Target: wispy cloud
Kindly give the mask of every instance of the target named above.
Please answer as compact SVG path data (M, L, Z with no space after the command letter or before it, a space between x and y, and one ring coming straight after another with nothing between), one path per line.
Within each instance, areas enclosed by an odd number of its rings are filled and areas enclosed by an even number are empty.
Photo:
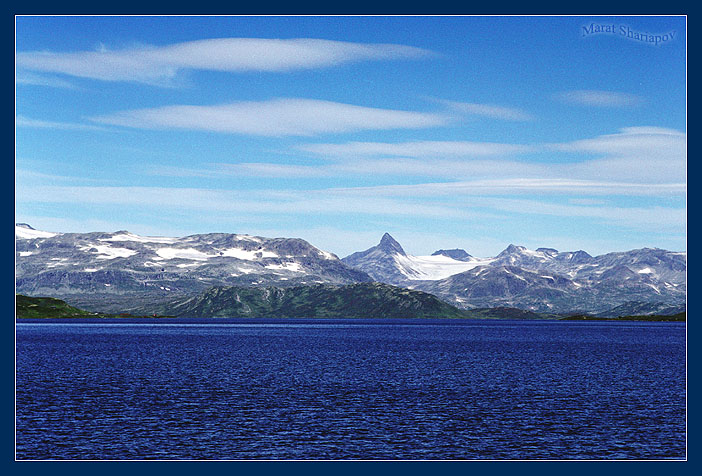
M585 195L658 196L663 194L684 195L687 185L683 183L642 183L599 181L556 178L536 178L532 179L516 178L491 179L425 183L406 185L387 185L367 187L357 187L337 189L338 193L356 193L361 192L369 196L443 197L467 196L524 194L531 195L538 194Z
M310 136L323 133L338 133L368 130L407 129L439 126L447 122L448 118L438 114L374 108L320 100L293 98L282 98L256 102L241 102L229 104L208 106L196 106L182 105L126 111L92 118L96 122L126 127L158 129L183 129L235 134L244 134L266 136Z
M572 91L562 92L555 95L556 99L562 102L584 106L601 107L624 107L635 106L643 103L643 98L632 94L610 91L588 90L576 90Z
M94 131L104 131L108 130L107 128L90 124L71 123L48 121L33 119L22 116L17 116L15 123L17 127L46 129L67 130Z
M547 145L546 147L552 150L594 155L595 159L571 164L567 166L572 175L585 178L617 178L640 182L650 181L656 183L671 181L686 182L687 146L687 134L675 130L653 127L630 127L622 129L619 133L565 143Z
M301 150L324 156L351 156L356 157L373 156L427 158L428 157L474 157L501 156L529 151L530 147L525 145L483 142L455 141L414 141L399 143L369 142L350 142L339 144L307 144L297 147Z
M69 89L76 89L75 85L68 81L58 78L54 76L33 74L26 72L17 73L16 80L16 84L20 85L41 86Z
M408 59L425 57L434 54L427 50L410 46L394 44L368 44L303 38L294 39L221 38L186 42L161 47L147 46L112 51L102 48L98 51L87 51L64 53L42 51L28 52L19 52L16 57L17 67L29 70L65 74L79 77L110 81L127 81L166 85L182 70L203 70L237 72L254 71L278 72L320 68L360 61Z
M658 231L665 229L684 231L686 222L686 209L682 207L651 206L647 207L588 206L528 198L515 198L485 195L486 191L499 190L500 184L486 184L481 188L475 183L442 184L406 186L361 187L308 190L267 190L249 191L245 194L235 191L192 188L76 186L30 186L22 188L17 199L19 203L67 203L97 206L138 206L143 209L196 210L206 216L212 217L222 213L233 213L258 217L266 215L273 219L276 215L295 216L318 214L346 216L353 215L442 219L473 219L477 218L504 219L524 214L531 215L586 218L618 227ZM550 184L522 184L532 191L552 187L564 191L578 185L592 189L593 184L564 183Z
M620 156L625 155L662 155L683 158L686 154L686 134L676 130L656 127L630 127L621 129L618 133L603 135L593 138L564 143L554 144L550 146L557 150L582 152Z
M147 167L144 173L151 176L168 177L188 177L218 179L230 179L234 177L281 178L308 178L329 177L339 173L341 171L322 166L296 165L265 162L236 163L228 164L218 163L208 164L199 168L157 165Z
M530 121L534 119L532 115L521 109L513 107L509 107L492 104L469 103L445 100L436 100L447 106L451 109L458 112L470 115L474 115L494 119L509 121Z
M285 215L325 214L342 216L350 214L444 218L469 218L477 213L441 204L424 203L393 198L356 196L350 201L347 195L336 193L335 189L317 190L264 190L241 192L219 189L161 187L130 187L48 186L25 186L16 200L23 203L64 203L100 205L138 206L143 208L197 210L208 214L227 213Z
M456 179L481 177L488 178L567 179L580 180L584 183L652 183L665 184L686 182L687 134L676 130L654 127L627 127L616 133L563 143L515 144L451 141L422 141L398 143L361 142L303 144L298 149L340 163L346 171L371 171L378 174L389 173L397 175L421 175ZM550 156L548 161L535 161L521 155L532 153ZM573 155L582 156L577 160L573 160Z

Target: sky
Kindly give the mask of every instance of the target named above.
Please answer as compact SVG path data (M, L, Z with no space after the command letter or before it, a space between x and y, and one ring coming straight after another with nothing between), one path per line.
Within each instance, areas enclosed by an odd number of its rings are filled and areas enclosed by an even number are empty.
M210 17L69 17L17 16L16 21L16 101L15 218L38 229L57 232L130 231L137 234L175 236L215 232L302 238L341 257L374 246L387 231L411 254L424 255L439 249L462 248L474 256L494 256L510 244L601 254L650 246L686 252L687 139L686 134L686 17Z

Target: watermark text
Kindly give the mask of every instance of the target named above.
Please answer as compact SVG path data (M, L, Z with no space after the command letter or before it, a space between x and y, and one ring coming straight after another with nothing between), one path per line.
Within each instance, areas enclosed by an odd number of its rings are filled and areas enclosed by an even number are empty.
M635 30L626 25L620 25L612 23L593 23L581 27L581 33L583 37L599 34L604 34L620 36L630 40L644 43L656 46L671 42L677 38L677 32L673 30L666 33L652 33Z

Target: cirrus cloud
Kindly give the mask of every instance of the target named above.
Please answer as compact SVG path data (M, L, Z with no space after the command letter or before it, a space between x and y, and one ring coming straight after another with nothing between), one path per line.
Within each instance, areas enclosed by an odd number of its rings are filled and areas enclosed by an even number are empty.
M16 56L17 68L37 72L65 74L78 77L109 81L125 81L167 85L183 70L202 70L236 72L256 71L279 72L320 68L361 61L409 59L425 57L435 54L427 50L410 46L394 44L369 44L304 38L288 39L237 38L220 38L186 42L159 47L143 46L120 50L101 50L62 53L43 51L19 52Z
M440 102L455 111L466 114L508 121L530 121L534 119L532 115L521 109L513 107L509 107L492 104L469 103L444 100L440 100Z
M350 142L339 144L306 144L298 147L301 150L319 155L332 156L386 156L419 158L420 157L444 157L499 156L520 153L530 150L528 145L510 144L483 142L457 141L412 141L400 143L368 142Z
M439 126L447 122L448 118L438 114L374 108L320 100L293 98L282 98L263 101L254 101L208 106L179 105L127 111L91 118L98 123L137 128L156 129L183 129L235 134L243 134L265 136L310 136L323 133L339 133L366 130L412 129Z
M590 90L577 90L573 91L562 92L555 95L557 100L567 103L585 106L600 107L626 107L638 105L642 103L644 99L632 94L610 91Z

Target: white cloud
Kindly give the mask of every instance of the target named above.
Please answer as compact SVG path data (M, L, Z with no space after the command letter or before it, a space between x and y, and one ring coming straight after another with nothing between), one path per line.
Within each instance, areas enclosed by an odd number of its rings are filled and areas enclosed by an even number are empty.
M25 72L21 72L16 75L16 84L20 85L41 86L69 89L75 89L75 86L71 83L62 79L52 76L34 74Z
M224 178L236 176L295 178L366 176L420 177L450 180L441 185L442 189L465 186L488 194L505 193L566 193L570 191L584 194L642 196L685 194L686 188L687 135L675 130L651 127L628 127L618 133L564 143L527 145L471 142L423 141L396 143L363 142L304 144L296 148L328 160L313 164L297 165L281 162L259 162L210 164L202 168L184 168L168 166L153 166L146 172L152 175ZM510 158L510 155L539 153L543 160L535 161L529 157ZM584 156L575 161L572 154Z
M425 57L433 53L420 48L394 44L366 44L316 39L304 39L219 38L187 42L158 47L146 46L114 51L102 47L97 51L88 51L69 53L60 53L41 51L16 53L17 67L29 70L65 74L80 77L111 81L130 81L166 85L182 70L192 69L235 72L252 71L288 71L327 67L351 62L374 60L388 60Z
M96 122L127 127L140 128L197 130L224 133L269 136L309 136L322 133L339 133L365 130L408 129L439 126L447 122L447 118L437 114L374 108L320 100L292 98L283 98L257 102L241 102L229 104L208 106L194 106L182 105L126 111L93 118Z
M349 142L341 144L308 144L300 146L300 150L326 156L385 156L422 158L433 157L472 157L499 156L527 152L530 146L510 144L483 142L455 141L414 141L399 143L362 142Z
M461 219L475 216L472 212L441 204L423 203L392 198L355 196L352 201L344 194L336 193L336 189L322 190L275 190L238 192L234 191L193 188L133 187L49 186L25 186L18 190L17 201L24 203L61 203L132 206L143 208L160 208L180 210L195 210L212 213L275 214L289 215L315 213L338 215L358 214L388 216L406 216Z
M367 187L342 188L338 189L339 193L362 193L368 196L405 197L444 197L494 195L525 194L530 195L540 194L638 196L684 195L686 188L686 183L643 183L596 181L559 178L535 178L531 179L517 178L490 179L446 182L425 183L409 185L387 185Z
M635 95L619 92L592 90L578 90L559 93L555 95L556 99L566 103L596 107L623 107L634 106L642 103L643 99Z
M672 181L686 182L687 144L687 137L685 133L670 129L651 127L630 127L622 129L619 133L565 143L546 145L553 150L588 154L600 156L596 159L572 164L559 166L571 174L579 177L586 178L624 180L644 182L649 181L658 183Z
M659 155L663 154L675 156L677 158L684 157L686 153L686 134L671 129L643 126L645 127L630 127L621 129L619 133L599 136L591 139L585 139L566 143L554 144L550 146L557 150L582 152L621 156L622 155L642 154L649 155L654 154Z
M229 175L262 177L267 178L295 178L318 177L325 177L332 176L339 171L323 167L304 165L296 165L272 163L241 163L237 164L219 164L218 167L219 172Z
M498 105L490 104L468 103L444 100L440 100L440 102L454 110L465 114L474 115L508 121L529 121L535 119L532 115L521 109L512 107L507 107Z
M18 115L15 121L16 127L45 129L68 130L99 131L106 131L107 129L103 127L87 124L71 123L37 120Z
M505 189L501 183L486 184L463 182L392 186L323 189L311 190L268 190L248 191L244 194L235 191L189 188L63 186L27 186L18 190L17 202L21 204L36 203L66 203L97 206L137 206L142 210L192 210L201 214L203 219L224 213L258 217L269 216L272 220L276 215L301 216L312 214L336 215L348 217L356 215L460 220L477 219L508 219L512 216L527 215L555 216L564 218L581 217L619 227L655 231L667 230L684 231L686 226L686 209L682 207L648 206L628 207L584 205L540 199L493 196L486 192L505 194L514 190L514 184ZM582 186L588 194L597 189L598 184L572 183L541 183L521 184L530 196L538 196L533 192L549 190L568 195L576 194L581 191L574 187ZM602 194L621 190L620 184L605 184ZM636 193L646 193L643 188Z

